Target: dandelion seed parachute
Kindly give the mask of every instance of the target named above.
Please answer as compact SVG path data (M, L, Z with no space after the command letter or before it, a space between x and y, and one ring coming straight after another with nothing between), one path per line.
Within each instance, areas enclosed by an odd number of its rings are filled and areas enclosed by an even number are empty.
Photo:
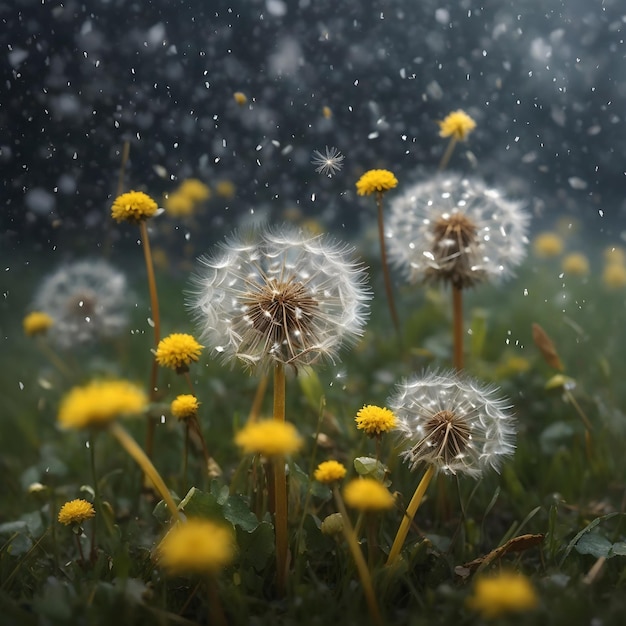
M312 164L317 166L315 171L321 174L331 177L342 169L345 156L336 148L325 146L325 153L315 150L313 153Z
M264 229L248 236L232 235L213 255L200 258L201 270L194 280L195 288L187 302L198 324L203 342L227 360L238 360L250 368L277 363L299 366L310 365L324 359L334 363L341 347L353 341L362 334L368 313L368 302L371 298L363 267L352 259L352 249L321 236L290 228Z
M427 282L449 282L458 288L465 288L483 282L507 278L524 258L528 242L527 231L530 217L520 204L507 198L497 189L489 187L478 178L464 178L456 174L441 173L428 180L409 187L404 194L392 199L386 231L390 257L393 264L404 272L410 283Z
M498 470L502 460L514 453L515 425L507 400L498 396L498 387L482 385L475 380L452 372L426 372L423 376L402 381L388 402L397 417L396 430L406 450L401 454L413 470L422 463L434 466L436 470L451 474L466 474L477 478L488 468Z

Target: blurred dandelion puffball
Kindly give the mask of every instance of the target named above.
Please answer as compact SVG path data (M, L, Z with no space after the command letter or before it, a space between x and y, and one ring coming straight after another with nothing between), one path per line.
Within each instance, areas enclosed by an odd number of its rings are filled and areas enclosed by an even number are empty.
M451 474L463 473L477 478L490 467L498 471L502 460L514 453L515 425L508 400L498 397L498 389L493 386L485 386L466 376L447 371L443 372L427 372L422 376L402 381L388 402L397 417L396 431L400 436L406 450L401 454L414 470L421 462L434 466L436 470Z
M32 308L47 314L54 320L54 324L48 331L49 338L60 348L67 349L120 335L127 327L129 322L128 309L130 302L126 276L103 260L89 260L71 263L63 266L45 278L34 296Z
M530 217L519 202L509 200L497 189L488 187L478 178L463 178L457 174L441 173L426 181L415 184L391 201L386 226L386 237L389 242L389 253L392 263L404 272L410 283L427 282L446 282L460 289L473 286L482 282L503 279L513 274L512 268L520 264L525 255L528 242L527 231Z
M197 321L202 341L227 360L238 360L250 368L277 363L289 364L295 367L311 365L321 360L335 362L340 348L362 335L368 314L371 293L366 284L367 276L362 265L352 258L353 248L334 242L322 235L313 235L305 231L288 228L258 230L249 236L231 235L212 255L200 258L201 270L194 280L196 288L189 298L188 304Z

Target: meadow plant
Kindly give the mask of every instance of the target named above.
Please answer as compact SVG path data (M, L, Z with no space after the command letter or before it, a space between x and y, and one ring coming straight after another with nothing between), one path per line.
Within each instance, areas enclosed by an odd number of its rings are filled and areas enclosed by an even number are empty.
M454 366L460 370L463 366L463 336L462 291L485 282L497 282L512 275L514 269L524 258L528 241L527 230L530 217L520 203L508 199L499 190L489 187L478 178L464 178L457 174L439 174L428 180L411 186L392 200L386 234L392 263L404 273L409 283L448 284L452 287L453 306Z
M279 422L285 422L285 366L290 366L297 372L300 367L315 365L321 361L335 362L342 346L353 342L363 333L370 296L363 267L352 259L352 249L319 235L289 228L267 229L246 236L232 235L213 255L200 258L201 269L194 281L194 290L189 299L189 306L197 322L203 341L225 360L241 362L246 368L264 371L271 367L274 373L274 395L273 418ZM277 589L284 594L288 563L287 508L287 489L284 462L276 462L273 467L277 573Z

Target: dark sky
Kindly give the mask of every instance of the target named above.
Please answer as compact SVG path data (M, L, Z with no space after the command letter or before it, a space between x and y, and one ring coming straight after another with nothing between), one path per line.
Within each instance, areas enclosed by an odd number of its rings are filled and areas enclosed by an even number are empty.
M252 210L278 216L292 206L334 228L358 223L368 203L354 194L354 182L364 170L379 166L394 170L402 185L433 172L445 146L435 122L460 107L477 119L478 129L454 156L451 167L483 177L515 197L525 199L541 221L568 214L585 220L591 231L619 233L625 205L626 106L625 11L618 0L599 2L486 0L479 9L475 2L294 0L165 2L130 2L122 0L52 3L40 0L15 0L0 3L0 40L2 81L0 153L3 210L0 225L2 246L12 248L32 239L52 245L62 238L100 239L116 184L122 143L131 141L127 186L144 189L158 198L184 176L196 176L211 185L221 179L233 180L239 192L233 201L219 205L203 226L209 231L233 227ZM344 169L331 180L320 176L310 162L312 151L335 145L346 156ZM244 91L250 102L242 108L233 101L233 92ZM333 111L330 121L321 114L325 105Z

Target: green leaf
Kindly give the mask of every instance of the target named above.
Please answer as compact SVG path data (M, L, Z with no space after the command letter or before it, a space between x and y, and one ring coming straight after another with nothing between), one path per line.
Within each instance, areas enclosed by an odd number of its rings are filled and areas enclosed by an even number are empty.
M245 532L252 532L258 527L259 523L257 516L252 512L243 497L236 494L228 497L223 507L223 514L225 518L235 526L240 526Z
M613 544L610 552L609 557L616 556L626 556L626 542L622 541Z
M354 459L354 467L356 471L360 476L373 478L387 487L392 483L387 477L388 475L387 466L380 461L372 457L358 457Z
M591 532L582 536L575 546L576 551L581 554L588 554L597 558L604 557L609 557L612 547L611 542L599 533L591 533Z
M237 529L237 542L239 546L239 554L242 570L251 567L258 571L262 570L266 565L269 558L273 556L275 548L273 526L267 522L261 522L254 531L250 533L246 532L241 529Z
M303 373L296 378L299 382L301 390L307 401L311 409L316 412L319 411L320 403L323 396L323 388L317 374L313 369L301 372Z
M180 502L179 507L187 516L205 518L224 521L223 507L218 503L217 499L213 494L201 491L194 487L192 487L184 499Z
M609 520L618 515L624 515L618 512L614 512L594 519L573 538L568 545L562 558L559 565L562 566L572 550L583 536L588 533L600 524L601 522Z

